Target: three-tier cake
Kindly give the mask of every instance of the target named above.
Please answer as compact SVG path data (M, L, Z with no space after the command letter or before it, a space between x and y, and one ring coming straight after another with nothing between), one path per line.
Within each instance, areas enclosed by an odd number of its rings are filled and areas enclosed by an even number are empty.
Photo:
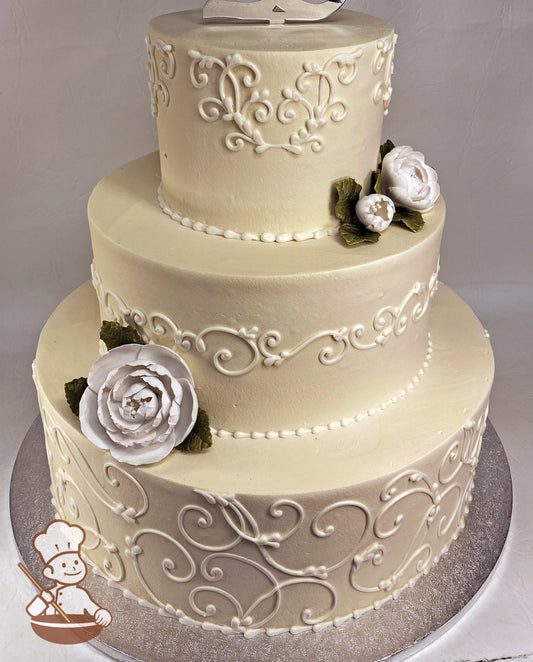
M423 214L424 227L415 233L395 222L375 241L347 247L338 232L335 184L348 176L361 184L363 196L376 188L383 116L390 102L395 34L388 22L342 9L322 24L206 24L197 10L162 16L151 21L147 39L152 110L157 119L160 150L117 169L99 182L88 203L93 255L92 279L59 305L42 332L34 368L45 432L55 507L60 517L85 528L84 555L110 582L185 624L245 634L299 632L341 624L394 598L436 563L465 524L493 376L493 357L485 330L465 303L438 281L439 252L445 212L442 197ZM96 387L93 415L109 438L100 444L86 436L64 398L64 382L89 373L102 352L98 339L102 319L133 326L144 343L167 346L188 364L199 407L208 413L214 442L207 452L172 452L155 463L119 461L112 444L134 449L148 440L116 441L117 416L143 416L152 426L167 415L173 425L184 400L152 412L152 391L130 389L114 410L103 412L113 394ZM174 374L164 362L152 374Z

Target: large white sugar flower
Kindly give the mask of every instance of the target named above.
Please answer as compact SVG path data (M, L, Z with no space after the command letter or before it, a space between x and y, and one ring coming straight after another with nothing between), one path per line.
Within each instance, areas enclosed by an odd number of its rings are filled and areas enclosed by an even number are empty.
M379 194L371 194L360 199L356 205L356 214L360 222L367 228L373 232L383 232L391 224L395 211L395 206L393 202L389 197Z
M414 211L424 212L432 209L440 194L440 187L437 181L437 174L435 170L426 164L424 155L407 146L399 146L390 151L383 159L382 168L381 184L382 192L392 198L396 205Z
M186 363L174 352L164 346L129 344L114 348L98 359L91 368L88 377L88 386L80 400L79 415L82 433L97 447L108 450L116 460L132 465L149 464L159 461L168 455L173 448L181 443L190 432L197 418L198 406L192 376Z

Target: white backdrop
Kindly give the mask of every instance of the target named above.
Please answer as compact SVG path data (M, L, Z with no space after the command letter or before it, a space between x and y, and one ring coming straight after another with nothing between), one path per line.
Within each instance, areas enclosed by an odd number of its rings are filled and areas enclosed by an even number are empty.
M1 446L4 458L1 477L6 486L16 449L38 410L29 371L40 328L59 301L88 277L91 253L85 208L90 191L100 178L117 166L158 147L147 85L144 39L147 21L157 14L202 5L198 0L0 0L0 245L1 359L0 402L2 406ZM532 209L533 97L533 1L524 0L346 0L349 8L376 14L393 23L399 35L390 111L383 134L398 144L410 144L423 152L437 170L449 210L441 257L441 278L466 298L492 332L498 366L491 416L507 448L515 472L516 516L523 518L521 543L532 544L533 528L526 515L531 499L527 475L533 468L531 448L523 443L533 424L531 339L533 331ZM504 630L494 625L487 636L471 640L473 656L533 652L533 635L525 636L533 621L531 596L520 601ZM12 637L26 631L23 617L0 618L0 645L15 659L27 659ZM14 599L19 586L0 566L0 590L18 611L23 601ZM15 554L7 538L7 488L0 506L1 548ZM531 585L532 576L523 563L515 563L511 589Z

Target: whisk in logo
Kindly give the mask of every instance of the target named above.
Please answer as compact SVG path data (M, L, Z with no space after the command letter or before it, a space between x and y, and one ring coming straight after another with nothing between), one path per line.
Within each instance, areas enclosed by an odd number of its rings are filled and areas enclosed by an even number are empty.
M45 589L20 562L19 566L40 592L27 606L26 610L31 618L31 625L35 633L48 641L60 644L73 644L85 642L97 636L103 628L109 626L112 620L112 614L94 601L88 591L79 585L87 575L87 567L80 555L80 547L86 535L82 528L62 520L54 520L47 525L45 530L34 536L33 545L44 565L42 575L54 584Z

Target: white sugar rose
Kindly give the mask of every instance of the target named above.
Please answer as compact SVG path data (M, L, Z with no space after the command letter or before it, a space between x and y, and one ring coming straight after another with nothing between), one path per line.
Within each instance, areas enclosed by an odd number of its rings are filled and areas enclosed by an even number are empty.
M108 450L117 461L133 465L148 464L160 461L189 434L197 418L198 406L192 376L186 364L176 353L165 347L156 345L127 344L111 350L95 361L88 375L88 386L80 400L79 415L82 433L97 447Z
M384 158L382 164L381 188L383 193L391 197L398 207L403 207L409 210L423 212L431 210L440 194L440 187L437 181L437 172L425 163L424 155L407 146L399 146L391 150Z
M373 232L383 232L391 224L395 211L395 207L393 201L385 195L377 194L371 194L360 199L356 205L356 214L360 222L368 229Z

